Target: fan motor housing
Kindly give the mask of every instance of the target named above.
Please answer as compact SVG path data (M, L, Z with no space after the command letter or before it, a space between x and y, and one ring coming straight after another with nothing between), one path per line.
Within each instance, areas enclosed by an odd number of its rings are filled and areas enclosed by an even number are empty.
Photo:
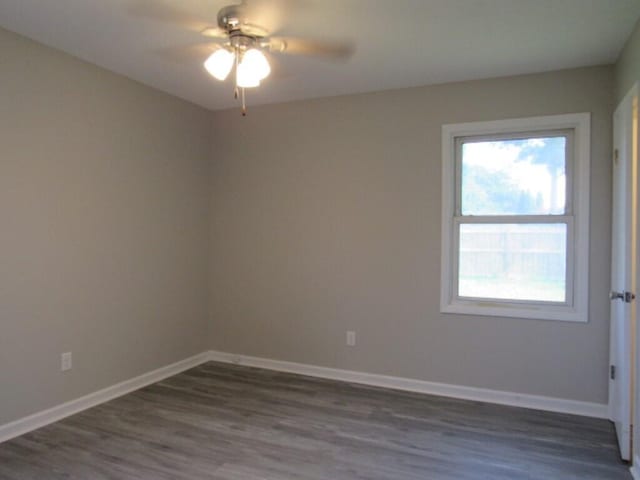
M217 19L218 25L220 28L226 31L231 35L235 32L237 32L249 37L260 38L267 36L268 33L266 29L258 25L251 23L246 11L243 5L231 5L222 8L218 13Z

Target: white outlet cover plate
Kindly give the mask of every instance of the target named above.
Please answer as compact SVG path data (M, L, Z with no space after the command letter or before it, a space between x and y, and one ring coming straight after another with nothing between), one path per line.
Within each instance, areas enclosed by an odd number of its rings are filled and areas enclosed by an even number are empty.
M64 371L70 370L72 367L72 353L70 352L66 352L61 355L61 370Z

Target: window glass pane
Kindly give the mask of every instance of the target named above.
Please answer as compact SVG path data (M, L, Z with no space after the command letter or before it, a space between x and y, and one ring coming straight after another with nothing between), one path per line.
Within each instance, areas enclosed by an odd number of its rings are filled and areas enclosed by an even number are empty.
M564 214L566 187L565 137L541 137L535 138L488 141L465 141L462 145L461 172L461 215L526 215Z
M460 224L460 241L458 283L458 296L463 297L560 302L566 302L566 259L567 225L556 224Z

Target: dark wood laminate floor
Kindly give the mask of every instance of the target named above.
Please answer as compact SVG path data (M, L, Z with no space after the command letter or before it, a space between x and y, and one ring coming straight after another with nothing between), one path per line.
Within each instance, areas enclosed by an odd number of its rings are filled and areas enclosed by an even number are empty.
M630 479L627 466L619 460L609 421L388 390L211 362L0 445L0 479L97 479L340 480L384 479L389 480L475 480L558 479L603 480Z

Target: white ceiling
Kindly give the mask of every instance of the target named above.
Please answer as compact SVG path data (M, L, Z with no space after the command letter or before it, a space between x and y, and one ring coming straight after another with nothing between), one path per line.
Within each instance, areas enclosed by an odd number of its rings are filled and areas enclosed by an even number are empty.
M345 63L295 56L279 56L276 71L258 89L247 92L249 105L300 99L536 72L614 62L640 14L640 0L290 0L285 25L276 32L280 35L299 35L314 39L354 41L356 48L354 55ZM0 26L210 109L220 109L235 106L230 79L222 83L208 76L201 64L207 53L200 48L194 48L195 55L178 60L175 53L204 40L198 32L206 25L214 25L218 9L234 0L0 0Z

